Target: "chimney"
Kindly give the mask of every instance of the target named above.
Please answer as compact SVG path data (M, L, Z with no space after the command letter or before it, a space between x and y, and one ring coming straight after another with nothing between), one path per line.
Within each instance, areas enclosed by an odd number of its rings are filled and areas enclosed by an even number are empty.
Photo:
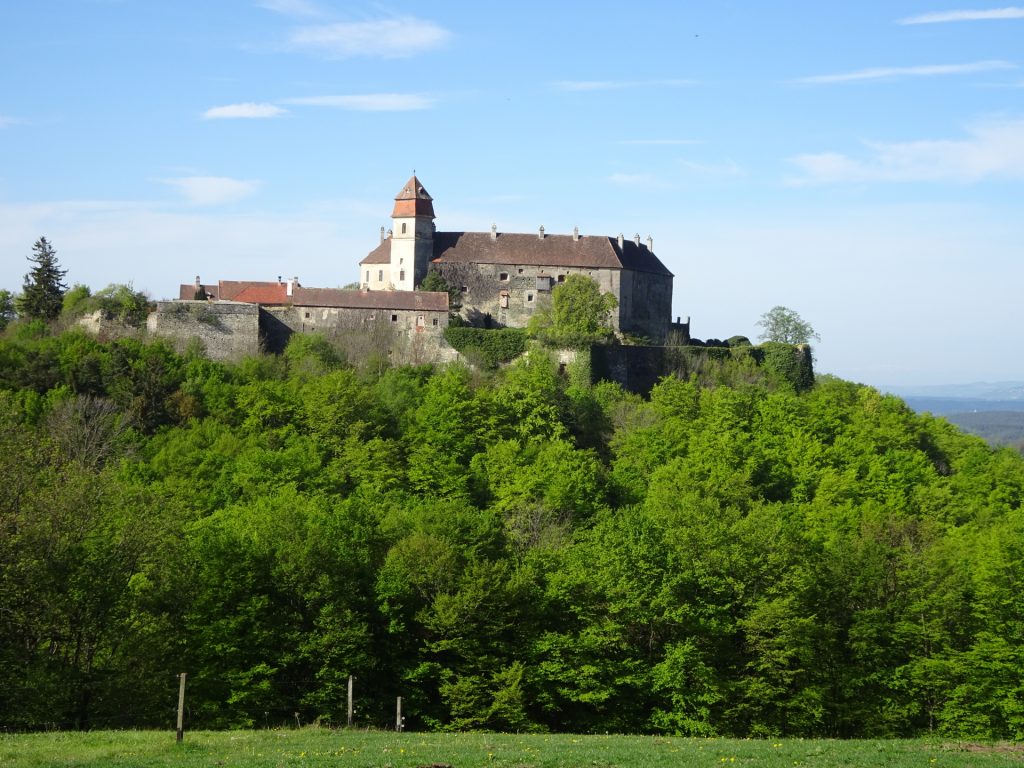
M201 282L200 277L198 274L195 278L195 289L198 291L201 287Z
M282 281L282 276L278 275L280 276L277 276L277 282L280 284Z
M647 249L653 253L653 239L649 234L646 240L647 248Z
M618 242L618 246L620 250L623 248L624 242L624 237L622 233L619 233L617 240Z
M573 232L573 242L578 242L579 240L579 230L578 226L575 226Z
M385 227L381 225L380 230L380 242L382 243L384 242L386 238L385 233Z
M641 239L639 233L635 233L634 238L634 242L637 247L641 246L640 245L640 241Z
M289 298L293 296L294 288L299 287L298 277L296 276L287 282L286 294Z
M490 236L492 241L496 241L497 237L497 225L492 223L491 228L491 234Z
M543 224L539 227L538 236L540 240L544 240L544 236L545 230Z
M391 239L393 235L393 230L389 229L387 231L387 239Z

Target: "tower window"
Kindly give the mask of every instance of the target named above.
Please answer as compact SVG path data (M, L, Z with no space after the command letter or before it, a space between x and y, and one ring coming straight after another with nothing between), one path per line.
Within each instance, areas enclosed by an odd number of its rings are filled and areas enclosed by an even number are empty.
M399 277L401 283L405 280L405 271L404 269L400 271L400 275Z
M407 230L407 225L404 221L401 226L401 234L405 234Z
M381 282L383 281L383 270L378 270L378 281Z
M370 272L368 269L366 272L366 282L369 283L370 279Z

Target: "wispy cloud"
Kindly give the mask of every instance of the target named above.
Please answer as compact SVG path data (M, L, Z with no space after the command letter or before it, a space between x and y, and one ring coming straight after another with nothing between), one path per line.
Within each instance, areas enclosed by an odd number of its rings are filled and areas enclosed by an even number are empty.
M260 185L257 181L240 180L227 177L201 176L189 176L176 178L162 179L163 183L176 187L190 203L197 205L220 205L236 201L250 196L256 192Z
M0 115L0 129L6 128L16 124L23 122L17 118L12 117L3 115Z
M667 146L679 146L701 144L702 140L686 139L636 139L622 140L615 143L623 145Z
M820 84L918 77L927 77L947 75L967 74L987 71L1015 69L1015 65L1007 61L995 60L988 60L963 64L871 68L845 73L822 75L801 78L798 82L813 84Z
M443 47L452 37L451 32L435 23L410 16L403 16L381 20L331 24L302 27L293 31L288 38L289 47L313 52L331 58L347 58L361 56L388 58L405 58Z
M1024 119L987 121L970 127L965 138L894 143L865 142L866 155L859 158L836 152L800 155L789 160L801 171L801 176L787 180L790 185L808 185L855 182L944 182L971 183L993 178L1024 179Z
M260 0L257 4L258 6L276 13L289 16L308 17L322 16L322 10L312 3L305 0Z
M897 23L907 25L989 20L1024 19L1024 8L1011 6L1006 8L986 9L958 10L929 13L900 19Z
M246 102L210 108L202 114L203 119L250 119L271 118L287 114L287 110L269 103L260 103Z
M433 106L436 101L432 98L415 94L387 93L377 94L330 95L310 97L300 97L284 99L283 103L294 105L331 107L356 111L413 111L427 109Z
M573 92L586 92L630 89L646 87L681 87L693 85L696 81L681 79L653 79L651 80L561 80L552 82L552 86L559 90Z

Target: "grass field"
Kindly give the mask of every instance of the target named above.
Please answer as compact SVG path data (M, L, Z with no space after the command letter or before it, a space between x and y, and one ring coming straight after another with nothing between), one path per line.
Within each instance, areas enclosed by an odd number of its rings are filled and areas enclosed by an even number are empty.
M613 736L388 733L307 728L300 730L205 732L186 733L184 744L175 744L174 733L146 731L71 732L0 736L0 767L23 768L34 766L148 768L171 766L189 768L311 766L416 768L422 766L513 768L569 767L598 768L653 768L675 766L791 768L795 766L841 766L851 768L870 766L944 768L962 766L1021 766L1024 762L1024 746L920 740L751 740Z

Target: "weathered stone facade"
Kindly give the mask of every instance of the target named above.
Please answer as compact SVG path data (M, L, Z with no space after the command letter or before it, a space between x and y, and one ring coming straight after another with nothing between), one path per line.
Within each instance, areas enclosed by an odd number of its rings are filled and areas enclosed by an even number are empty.
M179 348L183 349L196 341L201 342L209 358L221 360L235 360L258 353L261 349L259 311L258 305L237 302L177 301L159 301L156 310L147 318L147 330L153 335L173 340Z

